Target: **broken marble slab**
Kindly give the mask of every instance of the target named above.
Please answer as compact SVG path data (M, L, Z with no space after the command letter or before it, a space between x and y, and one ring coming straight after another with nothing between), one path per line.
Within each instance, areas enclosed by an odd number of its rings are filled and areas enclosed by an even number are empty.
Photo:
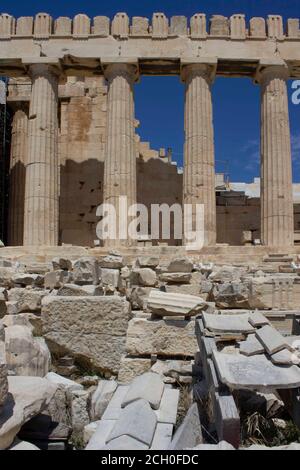
M152 289L149 295L147 302L147 307L152 314L159 316L172 316L176 315L183 316L192 316L197 314L207 308L207 302L200 297L186 294L161 292L161 291L156 289Z
M176 424L178 404L179 400L179 393L180 395L179 389L174 389L165 387L160 404L159 410L155 410L157 417L158 423L172 424L174 425Z
M26 377L12 376L8 378L8 389L9 393L6 401L1 411L0 418L0 450L4 450L12 444L22 425L37 415L49 404L57 389L57 386L51 383L47 379L36 377Z
M103 448L106 444L106 441L109 435L114 427L116 423L116 420L106 420L102 419L99 423L96 430L89 441L85 449L86 450L99 450Z
M125 435L139 441L148 446L152 443L153 438L157 423L157 418L155 413L151 408L147 401L141 399L129 404L122 412L120 417L113 428L106 441L106 444L113 440Z
M113 380L100 380L98 384L97 388L91 397L90 410L90 415L93 420L97 420L101 418L110 401L118 386L117 382Z
M158 423L156 429L150 449L153 450L167 450L171 442L173 433L173 426L172 424L162 423Z
M53 372L49 372L45 377L49 382L63 388L68 391L72 392L75 391L82 390L84 389L83 385L80 384L76 382Z
M265 351L263 345L258 340L255 335L256 334L249 334L246 341L240 342L239 350L241 354L245 355L246 356L251 356L259 354L263 354Z
M251 325L256 328L262 326L266 325L270 325L270 323L268 319L261 313L259 311L255 311L249 315L249 320L248 320Z
M283 367L279 367L275 365L264 355L259 355L248 357L238 354L226 354L215 350L212 357L218 373L220 380L225 384L232 389L240 389L265 390L298 388L300 385L300 370L297 366Z
M121 385L120 385L115 392L106 409L102 417L103 420L117 420L121 416L122 410L121 406L124 399L129 389L129 386Z
M197 403L193 403L189 409L183 421L176 431L174 436L167 450L182 450L190 447L192 448L203 442L202 431L201 423Z
M131 450L137 451L141 450L145 450L149 449L149 446L127 435L124 435L112 440L105 446L100 450L122 450L126 451Z
M205 328L210 331L214 333L231 333L236 334L241 333L246 334L253 333L256 329L251 325L250 325L248 320L249 316L248 314L226 315L220 315L208 314L203 311L202 317Z
M292 348L296 350L300 350L300 336L292 335L293 336L289 336L285 337L285 339Z
M300 363L300 357L299 353L295 352L291 352L291 351L287 349L283 349L283 350L277 352L271 355L270 358L273 364L280 365L299 365Z
M281 350L286 349L293 350L289 344L285 339L276 329L269 325L266 325L261 328L256 330L256 336L265 349L269 354L273 354Z
M148 402L153 409L158 410L160 406L161 401L164 390L164 383L162 377L158 374L152 372L148 372L144 374L136 377L135 377L131 384L127 393L122 403L122 408L124 408L131 403L137 400L142 399Z

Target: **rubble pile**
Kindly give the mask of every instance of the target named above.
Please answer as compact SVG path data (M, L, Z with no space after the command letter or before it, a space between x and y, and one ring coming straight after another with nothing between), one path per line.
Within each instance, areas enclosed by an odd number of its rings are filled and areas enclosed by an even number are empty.
M116 251L105 256L71 259L59 257L48 263L29 258L18 261L7 259L0 260L0 449L63 449L74 448L99 449L186 449L200 446L239 447L241 422L236 394L252 392L276 396L269 408L278 409L287 408L286 392L290 390L289 400L294 404L291 413L294 422L299 425L300 412L296 405L300 383L300 370L297 361L300 330L300 311L296 309L300 299L300 277L296 261L285 256L269 256L262 264L216 265L187 257L164 259L152 256L127 259ZM213 401L214 421L211 425L217 442L209 442L203 428L201 404L208 397ZM242 375L240 369L249 373Z

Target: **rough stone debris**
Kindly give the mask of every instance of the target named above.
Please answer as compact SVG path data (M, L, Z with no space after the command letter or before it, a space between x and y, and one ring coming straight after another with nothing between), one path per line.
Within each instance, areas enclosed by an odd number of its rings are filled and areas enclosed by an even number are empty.
M207 307L207 303L200 297L185 295L186 294L167 293L154 289L150 291L147 303L147 307L153 314L161 316L166 316L170 315L174 316L179 315L188 316L186 317L195 315L200 312Z
M173 438L168 448L169 451L177 450L181 450L194 447L202 442L202 431L198 408L198 406L195 402L189 409L182 423L175 433Z
M138 356L150 356L154 354L160 355L166 358L175 356L188 357L193 357L197 349L197 342L194 336L195 323L191 321L174 320L170 321L160 320L156 321L152 321L142 318L133 318L128 325L126 340L126 351L129 355Z
M27 327L30 313L32 321L43 323L39 328L54 355L71 357L72 364L54 365L55 370L69 373L79 366L96 368L107 378L118 375L126 381L156 365L164 381L191 380L192 374L183 367L158 364L155 360L184 360L193 358L198 346L193 331L196 322L179 319L192 314L183 312L183 294L203 295L203 303L213 301L219 309L238 309L226 316L214 314L214 305L205 305L211 336L219 336L221 321L223 330L250 337L240 344L240 351L262 354L247 357L237 354L237 348L227 348L235 372L243 365L268 361L267 371L274 366L270 361L286 361L291 340L282 341L273 329L271 337L263 333L271 327L255 312L251 318L250 308L266 310L266 317L286 334L298 334L294 328L300 296L299 267L294 262L299 248L291 246L300 236L293 228L299 224L299 213L293 207L297 186L292 185L287 79L298 78L299 20L289 19L286 29L279 15L250 19L248 25L244 14L234 14L229 18L215 14L208 22L205 14L195 14L189 21L181 16L168 17L156 11L151 19L136 17L131 19L123 11L110 18L98 16L92 20L85 14L54 19L46 13L16 19L7 14L0 14L0 52L3 75L21 75L9 82L7 102L13 107L10 178L9 244L17 246L12 250L1 246L1 253L12 258L0 261L0 315L7 330ZM262 137L261 180L244 186L241 192L214 173L212 82L225 71L229 75L250 77L259 84L261 91L261 131ZM96 207L103 201L117 201L121 194L126 194L131 205L140 200L150 206L154 199L185 202L201 201L205 207L203 251L187 256L185 247L169 247L147 236L133 244L108 241L105 247L90 248L95 242ZM139 139L134 110L133 88L145 69L147 73L180 75L185 85L185 152L183 175L163 148L157 153ZM179 295L182 303L171 305L173 311L161 315L162 321L151 318L144 306L148 286L165 289L165 295ZM52 376L64 390L71 388L74 428L79 429L88 421L88 392ZM103 414L119 419L122 413L121 403L128 390L119 385ZM151 445L157 448L169 440L172 430L169 423L158 423ZM0 359L0 403L7 400L7 368L13 361ZM92 75L83 79L69 77L65 85L59 85L62 70L70 70L70 56L73 68ZM121 435L110 442L111 448L146 446L135 439ZM204 51L200 60L191 62L197 40L210 39L210 51ZM37 40L41 42L41 60L28 59L28 51L35 49ZM255 328L261 326L256 332L271 355L271 360L251 337ZM233 400L219 391L219 409ZM243 326L233 316L247 308ZM133 54L130 61L123 41L129 41ZM175 420L173 406L173 417L163 418L163 409L156 410L158 419ZM165 394L176 395L165 387L160 404L162 409ZM234 245L248 244L244 249L227 247L226 243ZM287 374L299 369L276 367ZM214 366L211 358L223 353L210 352L210 366ZM103 74L99 76L99 50ZM223 388L215 376L213 386ZM59 251L56 247L59 239L64 246ZM82 379L87 388L92 379ZM260 58L252 52L259 47ZM110 244L121 252L110 251ZM42 309L42 298L48 294L47 298ZM14 370L19 374L24 364ZM50 171L45 174L44 162Z
M64 354L67 352L78 358L83 356L92 366L101 370L118 372L121 357L125 352L125 345L129 314L129 305L125 299L117 296L83 297L67 297L49 296L43 299L42 318L43 330L45 339L49 342L50 349Z
M6 361L8 369L11 375L44 377L48 372L50 367L51 361L50 353L44 338L40 338L34 337L31 330L26 326L20 326L16 325L5 328L5 341Z
M130 386L128 391L122 403L122 408L124 408L134 401L140 400L146 400L150 404L153 409L157 410L160 406L160 405L164 390L164 384L162 378L157 374L149 372L135 378Z
M9 391L9 395L1 412L0 419L0 449L3 450L9 447L24 423L28 421L33 417L39 414L42 410L50 401L56 390L56 386L50 383L45 379L37 377L8 377Z
M91 409L90 413L93 420L99 420L102 416L116 389L118 385L116 381L110 380L112 381L100 380L97 388L91 398Z
M150 446L155 432L157 422L157 418L154 411L151 408L148 401L141 399L127 405L112 430L107 439L107 445L113 440L125 435L130 437L147 445Z

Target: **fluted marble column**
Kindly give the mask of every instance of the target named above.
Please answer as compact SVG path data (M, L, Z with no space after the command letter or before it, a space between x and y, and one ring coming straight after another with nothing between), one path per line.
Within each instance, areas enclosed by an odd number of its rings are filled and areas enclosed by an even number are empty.
M11 148L10 165L10 176L9 199L9 221L8 238L10 246L23 246L24 217L25 178L25 168L27 156L27 141L28 119L28 110L26 110L24 106L18 104L13 117L12 126Z
M261 71L259 78L261 86L261 239L263 244L269 246L291 246L294 242L294 225L293 202L292 173L291 144L287 86L286 81L289 76L288 68L284 66L268 66Z
M215 185L214 138L213 121L212 100L211 96L212 70L211 66L206 64L191 64L184 67L182 77L186 84L185 97L185 135L184 158L183 199L183 204L193 204L193 230L196 230L195 211L195 204L204 204L204 245L214 245L216 242L216 208Z
M119 203L120 197L127 197L127 203L128 207L136 203L136 149L134 119L135 118L134 109L133 85L135 80L136 66L122 63L108 65L105 69L105 76L108 82L107 121L107 134L106 151L104 171L104 203L112 204L115 208L117 217L116 232L116 239L108 239L104 241L105 246L117 246L121 245L130 246L135 244L134 240L122 240L119 235L119 213Z
M58 181L59 175L58 156L58 76L54 67L44 64L35 64L29 67L32 80L32 92L30 105L28 131L28 150L26 170L25 201L24 226L24 245L45 245L54 246L58 244Z

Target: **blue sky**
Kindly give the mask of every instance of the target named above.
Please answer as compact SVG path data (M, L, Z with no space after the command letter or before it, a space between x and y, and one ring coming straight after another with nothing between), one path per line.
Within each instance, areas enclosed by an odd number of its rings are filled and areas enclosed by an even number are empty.
M259 134L260 130L259 117L259 87L253 85L250 79L238 79L218 78L215 82L213 90L216 157L216 171L228 172L231 181L250 181L259 174ZM125 11L130 16L147 16L151 18L153 12L163 12L169 17L176 15L192 16L195 12L204 12L208 17L215 13L229 16L235 13L245 13L248 19L253 16L266 16L270 14L279 14L286 18L300 18L300 0L159 0L116 0L102 1L62 0L15 1L13 2L3 2L7 13L17 16L31 16L42 10L49 13L54 17L61 16L73 16L78 13L85 13L90 16L103 15L113 17L115 13ZM177 77L143 77L136 87L136 116L141 122L139 130L142 140L150 141L152 148L169 147L173 149L174 158L181 167L183 155L183 110L184 88ZM300 106L293 105L290 98L290 111L292 138L294 181L300 182ZM292 90L290 81L289 94L291 98Z

